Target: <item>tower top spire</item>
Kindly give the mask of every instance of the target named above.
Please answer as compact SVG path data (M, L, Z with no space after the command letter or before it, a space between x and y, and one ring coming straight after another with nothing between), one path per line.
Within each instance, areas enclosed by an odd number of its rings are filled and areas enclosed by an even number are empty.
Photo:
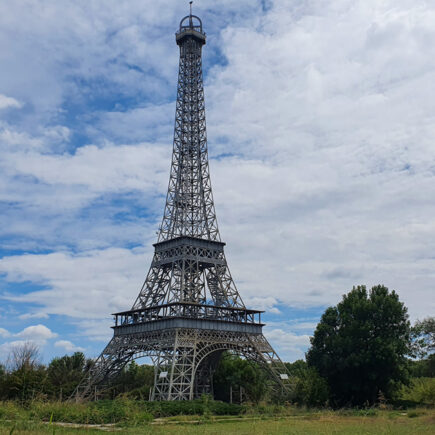
M176 41L179 46L182 42L188 38L191 39L192 37L202 44L205 44L206 36L205 32L203 30L202 23L201 19L197 16L192 14L192 5L193 1L189 1L190 8L189 15L185 16L180 22L179 29L176 33Z

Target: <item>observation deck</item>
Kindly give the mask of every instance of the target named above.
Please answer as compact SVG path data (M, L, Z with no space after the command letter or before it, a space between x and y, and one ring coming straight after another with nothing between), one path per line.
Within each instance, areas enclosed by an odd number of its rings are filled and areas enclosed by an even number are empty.
M188 15L183 18L180 22L179 30L176 33L176 41L179 46L188 38L192 38L198 41L203 45L206 43L206 35L202 27L202 22L200 18L194 15Z
M176 328L183 328L209 330L215 330L246 333L253 334L261 334L264 325L261 321L261 315L264 311L246 309L242 308L226 307L202 304L179 302L166 304L147 308L114 313L115 319L115 324L113 327L115 336L129 334L148 332L165 329Z

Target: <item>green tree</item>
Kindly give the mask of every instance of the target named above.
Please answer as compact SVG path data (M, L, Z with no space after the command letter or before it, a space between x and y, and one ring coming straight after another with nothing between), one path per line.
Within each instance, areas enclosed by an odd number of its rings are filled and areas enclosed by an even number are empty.
M327 380L330 391L331 404L337 406L374 404L382 393L388 400L402 383L408 383L407 356L410 351L410 324L408 320L407 309L394 291L390 292L385 286L377 285L368 292L365 286L354 287L337 306L328 308L323 315L311 340L311 347L307 354L308 365L317 369L320 375Z
M435 377L435 317L429 317L421 321L417 321L411 330L412 346L413 356L421 359L418 361L414 361L411 363L412 367L412 375L418 377L424 376L429 377Z
M217 368L214 374L213 379L214 395L216 399L226 401L240 402L241 398L240 391L244 392L248 400L257 403L264 397L268 389L267 376L261 368L257 365L228 352L224 352ZM232 391L232 398L230 398L230 391Z
M428 357L423 359L417 360L410 359L408 362L409 364L409 369L411 378L430 377L435 377L435 355L431 355Z
M1 364L0 365L0 400L4 400L6 397L6 392L5 388L6 384L7 374L5 367Z
M150 388L152 388L154 381L154 367L149 365L139 365L134 361L133 361L125 367L114 382L113 389L113 394L116 395L122 394L131 397L143 400L148 400L149 396Z
M421 358L433 353L434 353L435 349L435 317L429 317L421 321L417 321L411 330L412 345L412 349L415 356Z
M44 398L46 394L47 382L47 377L46 368L39 361L39 349L34 343L27 342L20 345L14 346L11 351L8 358L8 371L5 378L3 395L8 399L17 399L24 402L36 398Z
M47 370L48 378L51 388L51 395L55 398L60 400L68 398L73 392L81 380L88 369L91 361L86 361L84 354L81 352L76 352L70 356L66 355L62 357L55 357L50 363Z
M293 379L293 396L292 401L300 405L313 406L323 406L327 404L329 397L328 385L325 379L320 376L316 368L307 366L308 365L304 360L298 360L293 363L286 363L287 368Z

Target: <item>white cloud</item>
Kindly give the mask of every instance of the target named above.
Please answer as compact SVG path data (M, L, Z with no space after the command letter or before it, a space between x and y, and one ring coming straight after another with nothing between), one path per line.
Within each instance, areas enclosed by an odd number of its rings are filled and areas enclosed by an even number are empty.
M266 328L264 332L265 336L279 354L281 359L285 361L293 361L297 359L304 359L305 351L309 345L310 339L309 335L297 335L291 332L285 331L282 329L274 329Z
M35 312L37 313L26 313L18 316L20 320L36 319L40 318L44 319L48 319L49 317L47 313L39 312Z
M55 348L56 347L62 348L65 349L67 352L71 352L81 351L85 350L81 347L74 345L71 341L65 340L59 340L54 343Z
M3 328L0 328L0 336L4 338L6 338L10 336L11 335L9 331Z
M435 16L434 7L422 2L385 2L381 3L339 1L329 5L315 1L296 5L277 1L258 26L232 26L223 30L223 49L229 63L214 67L207 80L209 137L221 140L210 146L212 155L230 153L237 154L211 163L217 210L233 273L245 298L267 293L267 297L297 307L334 304L355 284L373 285L381 282L398 291L414 318L428 314L433 286L433 256L429 247L435 242L434 203L427 199L435 196L435 174L433 170L434 105L435 85L435 61L427 62L427 42L435 40L435 32L429 21Z
M41 324L37 325L32 325L25 328L20 332L13 334L2 328L0 328L0 335L4 338L16 337L19 340L10 341L0 344L0 361L5 361L8 355L14 347L22 346L30 342L36 345L41 352L45 347L48 341L58 336L58 334L53 332L47 327Z
M243 299L245 304L253 309L262 310L275 313L279 313L279 309L274 306L278 303L276 299L272 297L268 297L265 295L261 295Z
M292 325L291 328L294 330L305 330L314 331L318 323L319 322L300 322Z
M0 142L2 146L3 155L8 159L12 159L19 156L20 159L27 159L27 152L36 152L38 156L42 157L40 153L45 153L54 149L58 152L64 150L65 144L69 141L71 132L67 127L59 125L47 127L39 127L35 134L19 130L14 126L0 121ZM9 161L13 164L5 167L3 176L13 174L16 169L14 162Z
M116 244L121 244L125 241L136 244L149 237L146 232L155 231L156 222L148 222L141 216L137 216L136 221L130 218L120 222L114 222L110 219L118 213L125 214L135 207L147 207L151 212L155 212L153 202L157 192L164 190L168 171L168 162L164 163L164 174L160 164L162 160L160 151L155 152L144 147L127 147L119 154L121 150L113 147L102 151L92 147L72 157L41 157L29 155L24 156L20 162L20 155L5 158L4 165L18 168L5 182L0 190L0 199L13 204L0 219L3 223L0 232L10 243L10 238L14 236L22 243L26 243L25 250L32 249L32 244L39 239L47 246L82 245L82 248L104 247ZM87 223L77 217L82 208L91 207L95 201L106 209L99 211L98 206L90 211ZM19 175L39 180L36 185L30 185ZM122 194L122 202L111 204L110 199ZM135 199L136 204L126 203L124 197ZM87 234L87 238L77 238L78 233ZM160 209L164 203L163 198L157 202ZM169 158L170 153L165 150L164 154ZM13 250L19 246L10 246Z
M41 324L33 325L25 328L20 332L14 335L17 337L33 341L45 341L49 339L54 338L58 336L58 334L54 333L48 328Z
M86 322L98 319L110 336L111 316L112 312L124 310L132 306L147 271L148 261L151 257L150 248L145 252L140 248L132 250L111 248L104 250L96 250L76 255L69 253L59 253L44 255L24 255L0 259L0 273L5 273L8 280L18 282L32 281L43 285L45 289L21 295L4 294L3 298L10 301L22 302L26 301L36 305L42 305L45 313L69 316ZM92 337L96 330L95 325L90 325L84 332Z
M168 144L172 143L173 123L174 101L169 103L161 104L154 104L125 111L119 111L103 112L99 114L98 120L89 127L88 133L97 140L103 135L108 135L114 140L118 142L130 143L147 141L152 140L164 143L163 150L168 148Z
M0 344L0 361L2 362L6 362L8 357L8 356L14 348L19 347L26 345L29 342L25 340L16 340L11 342L7 342Z
M79 319L74 322L78 331L77 335L86 339L92 342L101 342L94 347L94 355L100 353L102 349L101 347L102 343L106 343L113 337L113 330L109 328L113 325L113 320L110 316L106 316L103 320L100 318L94 318L90 316L86 319ZM128 304L124 306L128 309L132 304L130 300ZM133 297L135 301L138 291L136 293ZM119 309L113 310L110 312L119 311Z
M98 193L135 190L145 191L154 190L156 184L161 188L162 180L157 171L168 173L168 158L170 154L169 150L155 145L144 144L140 146L108 146L101 148L91 145L77 149L74 155L52 155L28 154L24 156L17 154L12 155L4 164L14 167L17 174L31 176L43 183L58 186L66 185L71 186L84 186L91 192Z
M145 239L147 232L155 232L156 222L150 222L141 216L136 216L136 221L130 210L136 207L146 207L152 214L163 207L164 201L162 192L166 189L170 158L170 147L153 144L141 144L129 146L115 146L109 143L106 147L87 146L81 147L72 154L66 153L61 155L43 154L27 151L5 153L0 167L0 200L14 205L7 208L0 218L1 227L0 236L7 237L6 243L11 243L11 236L24 245L24 250L30 250L42 243L46 246L62 247L66 245L78 245L82 248L105 247L125 243L138 243ZM79 218L80 211L87 207L93 207L88 214L86 222ZM111 220L117 213L128 214L129 218L120 222ZM78 233L87 234L86 238L77 237ZM10 244L10 248L16 250L19 246ZM117 203L117 194L122 201ZM160 201L154 200L160 196Z
M8 97L2 94L0 94L0 111L1 109L12 108L20 108L22 107L22 103L15 99L11 97Z

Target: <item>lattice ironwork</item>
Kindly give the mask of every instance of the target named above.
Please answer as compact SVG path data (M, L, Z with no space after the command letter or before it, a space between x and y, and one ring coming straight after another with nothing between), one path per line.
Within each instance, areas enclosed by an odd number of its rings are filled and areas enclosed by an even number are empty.
M263 366L281 388L290 389L290 383L285 366L262 334L261 311L247 309L238 293L227 264L218 228L211 186L208 162L201 50L207 39L198 16L190 14L182 19L175 39L180 48L180 57L173 151L168 190L162 223L160 227L154 255L148 275L131 310L115 314L114 335L74 394L77 399L92 397L96 388L104 388L130 360L146 356L152 359L155 369L155 379L152 400L188 400L212 391L212 375L223 351L235 352Z

